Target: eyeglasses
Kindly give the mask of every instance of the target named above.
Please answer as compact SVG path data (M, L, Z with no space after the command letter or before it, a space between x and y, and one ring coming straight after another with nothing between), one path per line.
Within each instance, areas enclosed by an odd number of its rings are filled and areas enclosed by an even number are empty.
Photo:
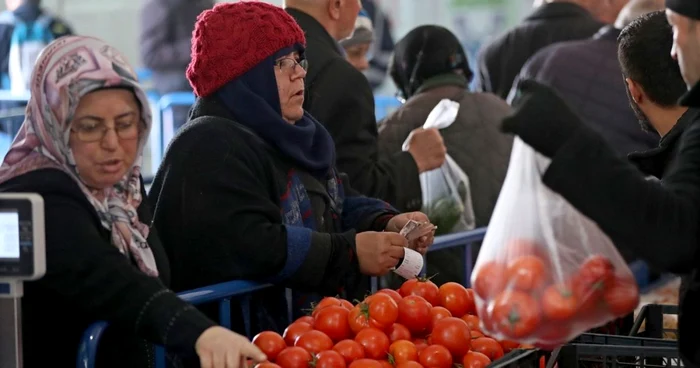
M140 128L138 123L134 121L130 122L117 122L114 127L107 127L104 123L86 124L79 124L78 126L71 129L76 135L79 140L83 142L92 142L101 141L109 130L114 130L118 137L123 140L127 140L138 139L140 132Z
M282 72L295 72L297 65L303 69L308 71L308 60L302 59L298 61L294 59L290 58L283 58L276 61L275 64L280 70Z

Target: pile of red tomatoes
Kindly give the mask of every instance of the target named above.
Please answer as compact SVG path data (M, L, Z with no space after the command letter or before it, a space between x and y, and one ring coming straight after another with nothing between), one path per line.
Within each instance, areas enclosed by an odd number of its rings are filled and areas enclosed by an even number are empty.
M522 348L518 343L494 340L481 332L480 321L476 314L473 291L455 283L448 283L438 287L428 279L413 279L405 282L398 291L387 289L381 290L355 305L346 300L330 297L325 298L313 308L311 315L303 317L288 326L283 335L268 330L259 334L252 341L268 356L268 362L257 364L257 368L451 368L455 363L465 368L484 367L513 349Z

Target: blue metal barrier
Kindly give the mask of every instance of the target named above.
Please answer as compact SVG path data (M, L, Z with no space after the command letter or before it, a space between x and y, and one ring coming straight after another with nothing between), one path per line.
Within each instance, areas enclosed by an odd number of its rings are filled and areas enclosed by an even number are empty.
M379 95L375 97L375 113L376 121L378 122L387 116L403 104L394 96L383 96Z

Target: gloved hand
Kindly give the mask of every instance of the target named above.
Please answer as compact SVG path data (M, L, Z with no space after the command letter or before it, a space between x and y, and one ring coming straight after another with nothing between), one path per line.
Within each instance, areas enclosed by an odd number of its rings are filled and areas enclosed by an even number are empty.
M550 158L554 156L558 149L584 124L578 116L556 92L550 88L532 80L523 80L518 83L512 105L514 113L502 120L501 130L518 136L526 143L542 154Z

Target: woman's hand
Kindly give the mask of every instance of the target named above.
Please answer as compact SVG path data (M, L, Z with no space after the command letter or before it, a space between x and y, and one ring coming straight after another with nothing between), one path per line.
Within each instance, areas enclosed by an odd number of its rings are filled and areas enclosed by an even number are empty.
M405 253L404 248L408 245L406 238L398 234L390 232L363 232L356 235L356 252L361 273L370 276L381 276L387 274L392 268L396 266Z
M404 226L411 220L422 223L429 223L430 221L427 215L421 212L407 212L409 213L404 213L394 216L387 224L385 231L394 232L399 233ZM429 246L433 244L434 240L434 230L408 243L409 248L417 251L423 255L427 252Z
M267 359L265 354L261 351L245 337L222 327L217 326L206 329L199 337L196 342L195 349L200 359L201 368L239 368L246 367L246 359L250 358L258 362L264 361Z

